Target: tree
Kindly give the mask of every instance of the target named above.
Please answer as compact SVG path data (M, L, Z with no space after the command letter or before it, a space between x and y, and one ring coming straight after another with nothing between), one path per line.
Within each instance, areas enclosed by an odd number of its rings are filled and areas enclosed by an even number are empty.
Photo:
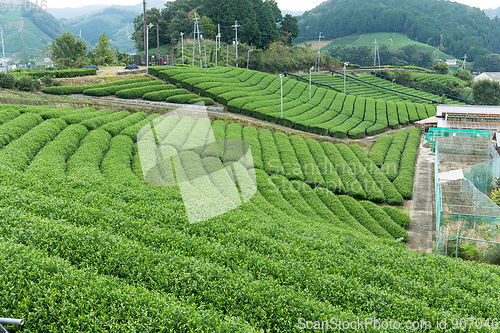
M448 72L448 65L444 62L441 61L441 62L436 63L433 67L434 70L439 74L447 74Z
M84 41L69 32L65 32L56 38L52 43L47 46L45 51L55 66L65 68L76 67L80 67L87 64L88 60L86 57L87 50Z
M291 46L292 44L293 39L295 38L299 35L300 31L298 25L298 21L297 17L295 17L289 14L286 14L283 18L281 22L280 31L282 38L285 37L285 44Z
M454 76L462 80L467 82L471 82L473 79L473 77L470 71L459 68L453 75Z
M26 65L29 61L28 55L27 54L26 49L24 49L22 54L21 57L21 64Z
M209 17L205 16L203 16L200 21L201 21L202 28L203 32L203 37L206 39L210 39L214 40L215 39L216 31L216 27L213 23L213 22Z
M487 79L483 79L485 80L480 80L474 83L472 87L473 89L473 98L476 104L483 105L500 105L500 82Z
M109 40L105 34L103 33L96 44L92 52L93 55L92 64L97 65L112 64L115 59L115 55L112 49L110 49L110 44Z

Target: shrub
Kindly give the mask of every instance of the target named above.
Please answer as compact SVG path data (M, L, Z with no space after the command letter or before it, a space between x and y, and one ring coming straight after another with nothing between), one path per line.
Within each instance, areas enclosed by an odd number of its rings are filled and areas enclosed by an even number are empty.
M52 86L54 82L53 76L49 74L48 74L44 76L39 80L46 86Z
M388 151L393 139L393 137L389 135L381 135L376 141L373 147L368 156L377 166L377 167L381 167L382 166Z
M171 87L164 84L156 84L151 86L150 86L127 89L117 91L115 95L119 98L131 99L136 98L140 98L145 94L149 92L164 90L169 89Z
M189 94L189 92L185 89L170 89L166 90L163 90L152 92L147 93L142 96L143 99L153 101L166 101L166 99L173 96L180 95Z
M207 106L213 105L215 104L213 100L211 98L205 97L199 97L197 98L192 99L188 102L191 104L202 103Z
M16 80L14 76L15 75L4 73L5 72L0 72L0 87L6 89L11 89L15 87L16 85Z
M402 228L407 229L409 226L411 221L409 216L397 208L388 206L382 206L383 210L389 215L394 222L402 227Z
M182 94L184 95L180 95L172 96L166 99L167 102L174 103L184 104L185 103L190 103L191 100L198 99L199 97L199 96L192 94Z
M57 87L51 87L45 88L41 91L48 94L60 95L75 94L80 94L84 92L87 88L86 86L59 86Z
M362 201L361 204L370 215L373 218L392 236L396 239L402 238L405 243L408 239L408 233L399 225L395 223L385 211L373 203L368 201Z
M29 77L30 76L22 76L17 80L16 85L19 89L19 90L26 91L35 91L40 89L41 87L40 82L38 79Z
M360 203L353 198L349 196L342 195L338 197L345 208L346 208L353 217L367 229L376 236L380 238L393 239L393 237L372 217Z

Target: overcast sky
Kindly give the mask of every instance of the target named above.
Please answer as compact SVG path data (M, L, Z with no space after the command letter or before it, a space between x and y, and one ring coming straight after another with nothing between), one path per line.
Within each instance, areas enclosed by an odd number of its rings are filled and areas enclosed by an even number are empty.
M94 5L98 4L109 5L117 4L122 5L134 5L139 3L142 1L134 0L87 0L67 2L67 0L47 0L47 6L52 8L75 7L79 7L87 5ZM303 11L312 9L324 1L325 0L276 0L280 9L284 10ZM457 2L481 8L481 9L494 8L500 7L500 2L497 0L457 0Z

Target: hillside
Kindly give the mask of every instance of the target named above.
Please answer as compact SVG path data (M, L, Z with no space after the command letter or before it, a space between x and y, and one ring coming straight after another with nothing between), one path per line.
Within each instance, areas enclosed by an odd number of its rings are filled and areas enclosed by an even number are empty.
M22 5L21 10L9 11L9 10L0 12L0 24L3 28L5 54L20 54L24 49L29 54L33 54L45 49L46 45L65 30L64 26L51 15L43 11L34 11L36 10L26 11Z
M471 62L479 53L500 53L500 25L497 21L489 19L479 8L475 8L449 1L427 0L417 1L401 0L329 0L300 16L299 21L300 33L298 41L316 39L320 30L328 40L355 34L362 34L378 32L403 33L411 39L436 47L441 46L441 50L448 54L460 56L466 53ZM475 52L470 51L470 47L475 47Z
M299 159L299 170L313 170L301 162L314 154L321 157L322 164L337 164L348 159L351 164L329 170L360 171L360 163L372 164L359 146L317 141L237 124L167 114L163 116L103 110L2 105L0 111L0 289L9 297L0 297L2 315L25 319L24 331L35 332L65 331L70 332L301 332L328 319L327 326L333 331L334 324L366 323L375 316L378 325L425 325L425 331L451 331L444 329L434 330L437 320L450 324L458 317L488 324L475 331L492 332L497 326L498 306L500 295L500 267L410 251L400 240L406 235L397 224L405 216L397 209L333 193L300 180L291 180L250 167L240 159L223 166L217 150L202 149L207 137L233 139L247 142L252 146L250 156L271 157L275 161ZM145 181L143 172L158 163L142 155L137 133L145 133L140 142L148 143L150 132L138 131L151 121L156 130L150 146L173 157L177 182L172 186L153 186ZM191 224L187 194L228 206L241 198L246 198L225 213ZM413 145L394 157L396 161L414 158L420 134L418 128L387 138L390 146ZM224 156L234 156L235 151L225 146ZM364 331L376 331L374 324L366 324ZM197 200L195 206L205 208L207 202ZM179 180L180 175L190 175L185 181ZM305 147L295 156L296 147Z
M335 46L345 47L345 46L349 45L353 47L366 46L373 48L373 44L375 40L381 45L385 45L390 49L399 49L409 45L415 45L418 50L425 50L436 51L435 47L419 42L410 39L406 36L400 33L371 33L367 34L343 37L334 40L327 44L322 43L323 47L321 48L322 52L326 51ZM444 60L449 59L453 59L453 57L442 52L439 52L439 58Z
M95 45L104 31L111 42L111 47L117 48L120 52L130 52L135 51L134 42L131 38L133 31L133 20L138 14L135 12L114 7L109 7L95 13L89 14L68 20L61 20L69 30L76 35L80 35L80 29L82 38L93 46Z

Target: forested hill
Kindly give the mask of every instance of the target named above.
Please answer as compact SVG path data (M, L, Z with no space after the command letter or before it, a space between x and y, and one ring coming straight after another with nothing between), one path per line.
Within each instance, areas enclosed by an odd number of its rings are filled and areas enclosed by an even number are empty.
M442 46L442 51L460 57L466 53L470 60L474 61L474 57L480 54L500 53L500 19L490 19L479 8L475 8L449 1L427 0L329 0L299 16L299 23L300 33L298 41L317 39L320 30L328 40L349 35L377 32L398 32L407 34L409 38L435 46Z

